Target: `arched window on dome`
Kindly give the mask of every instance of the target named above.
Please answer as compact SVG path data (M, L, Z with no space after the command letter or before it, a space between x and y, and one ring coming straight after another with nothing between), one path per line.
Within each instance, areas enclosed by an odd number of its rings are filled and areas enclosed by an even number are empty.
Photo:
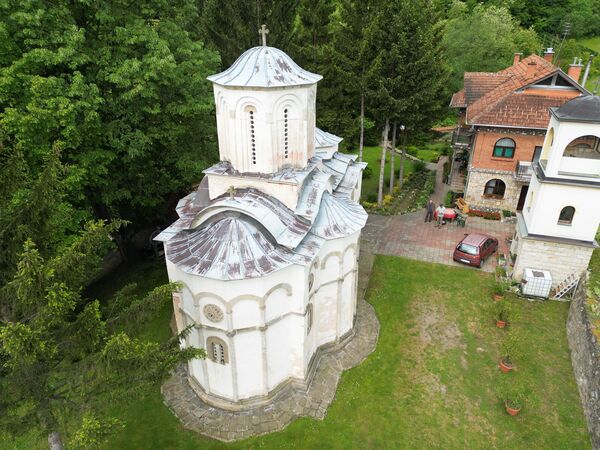
M493 151L493 156L496 157L509 158L513 158L515 150L516 145L513 139L507 138L502 138L495 143Z
M491 196L501 198L504 196L506 186L502 180L498 179L490 179L486 184L484 190L484 196Z
M571 225L575 212L575 208L571 206L566 206L561 210L559 215L558 224L563 225Z
M245 108L245 112L248 128L248 134L247 138L249 141L249 146L251 157L251 161L252 165L257 165L256 142L256 110L253 106L249 106Z
M227 344L221 339L217 337L212 336L212 337L207 338L207 342L206 349L208 359L216 363L224 365L229 362Z
M568 157L575 158L596 159L600 159L600 139L595 136L588 135L579 137L570 142L566 147L563 156Z
M289 117L288 116L289 109L287 106L283 111L283 122L284 120L283 129L284 135L283 139L284 147L284 159L288 159L289 155L289 125L288 121Z

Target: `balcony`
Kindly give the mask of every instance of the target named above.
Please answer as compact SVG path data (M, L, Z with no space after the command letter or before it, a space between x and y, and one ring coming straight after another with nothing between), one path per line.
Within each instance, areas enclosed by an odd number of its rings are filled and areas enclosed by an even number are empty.
M467 149L471 143L473 132L472 132L458 128L453 132L452 137L452 144L454 147Z
M515 177L518 181L529 182L533 173L532 162L530 161L518 161L516 166L515 173Z

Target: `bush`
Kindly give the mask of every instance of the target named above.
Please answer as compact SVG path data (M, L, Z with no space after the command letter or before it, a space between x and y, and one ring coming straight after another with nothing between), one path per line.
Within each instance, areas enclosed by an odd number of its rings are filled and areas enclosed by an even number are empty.
M424 172L426 169L426 163L422 161L414 161L413 164L414 171L418 173L420 172Z
M418 149L416 146L412 146L412 145L407 147L407 153L412 156L416 157L418 153Z
M376 203L378 199L378 194L376 193L371 193L367 194L367 202L372 203Z
M449 208L453 207L454 197L454 192L452 191L448 191L445 197L444 202L444 206L448 208Z
M496 211L485 211L473 209L470 209L468 214L469 216L480 217L490 220L500 220L500 213Z
M502 210L502 216L506 218L516 216L516 213L513 212L508 210Z

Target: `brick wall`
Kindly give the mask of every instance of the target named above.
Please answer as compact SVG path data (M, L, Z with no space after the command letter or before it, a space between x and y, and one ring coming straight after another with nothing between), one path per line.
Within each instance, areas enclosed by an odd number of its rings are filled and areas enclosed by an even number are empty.
M514 172L518 161L532 161L534 153L535 147L543 145L544 135L527 135L508 132L502 133L479 130L477 133L471 161L471 166L475 168L509 171ZM492 155L495 144L498 140L503 138L509 138L515 141L516 146L513 158L507 158L495 157Z

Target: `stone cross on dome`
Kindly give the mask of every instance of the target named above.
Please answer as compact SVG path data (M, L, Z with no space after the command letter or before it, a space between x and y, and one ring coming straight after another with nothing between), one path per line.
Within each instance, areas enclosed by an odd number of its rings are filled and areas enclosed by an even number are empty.
M266 46L266 36L269 32L269 30L267 29L265 24L262 24L261 28L258 31L258 32L262 37L262 46Z

